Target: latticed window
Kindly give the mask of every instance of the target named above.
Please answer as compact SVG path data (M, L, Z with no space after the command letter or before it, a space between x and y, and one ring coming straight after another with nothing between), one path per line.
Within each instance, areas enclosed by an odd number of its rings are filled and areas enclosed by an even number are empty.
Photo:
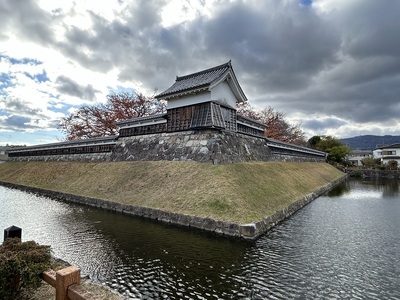
M237 130L236 121L236 111L233 109L228 108L221 106L221 113L224 120L225 125L225 129L231 131L235 131Z
M224 128L225 128L225 124L223 116L222 117L221 107L220 105L215 103L211 103L212 114L212 118L211 122L213 127Z
M190 129L194 111L194 106L189 106L185 107L182 107L168 110L167 113L168 123L167 127L167 131L175 131L186 130Z
M195 107L193 117L191 121L191 127L194 128L210 126L211 124L211 110L210 103L202 103L204 104L200 104L193 106Z
M161 123L163 124L155 124L140 126L136 127L124 128L120 129L119 136L122 137L132 136L139 135L157 133L165 132L166 130L166 123Z

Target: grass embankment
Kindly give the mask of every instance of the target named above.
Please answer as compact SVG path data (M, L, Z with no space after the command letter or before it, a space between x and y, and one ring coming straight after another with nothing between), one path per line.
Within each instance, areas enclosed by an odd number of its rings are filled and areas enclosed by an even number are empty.
M327 163L301 163L267 162L238 163L225 165L219 165L191 162L145 161L147 162L110 162L82 163L72 162L9 162L0 164L0 181L102 199L137 206L154 208L172 212L201 216L243 224L259 220L287 206L324 185L344 175Z

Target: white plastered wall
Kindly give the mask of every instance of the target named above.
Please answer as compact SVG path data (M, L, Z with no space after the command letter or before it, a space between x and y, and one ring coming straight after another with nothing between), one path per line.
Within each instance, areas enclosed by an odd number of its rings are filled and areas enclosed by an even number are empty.
M217 85L211 89L211 99L214 100L220 101L221 103L225 103L234 108L236 107L236 104L237 100L229 85L225 80Z
M207 102L211 100L211 93L208 91L204 91L196 94L190 94L186 96L183 96L178 98L168 99L167 109L171 109L174 108L187 106L200 103Z

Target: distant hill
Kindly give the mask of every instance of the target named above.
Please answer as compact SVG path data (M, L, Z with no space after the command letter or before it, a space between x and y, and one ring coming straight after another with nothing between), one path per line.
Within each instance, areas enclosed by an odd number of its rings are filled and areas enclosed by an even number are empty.
M364 135L362 136L356 136L356 137L340 139L341 142L345 145L349 146L351 149L356 150L356 149L361 150L373 150L375 149L377 145L388 145L398 143L400 143L400 136L384 135L386 136L370 135Z

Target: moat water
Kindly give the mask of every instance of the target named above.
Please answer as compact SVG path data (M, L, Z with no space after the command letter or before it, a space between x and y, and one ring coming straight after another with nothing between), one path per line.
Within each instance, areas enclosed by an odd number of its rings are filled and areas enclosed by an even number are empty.
M60 202L0 186L0 228L4 229L12 225L22 227L22 241L34 240L41 244L51 245L54 256L61 258L81 268L82 275L89 275L92 280L108 286L131 299L400 299L400 206L399 181L378 182L374 181L348 180L327 194L317 199L255 242L250 243L197 232L93 208Z

